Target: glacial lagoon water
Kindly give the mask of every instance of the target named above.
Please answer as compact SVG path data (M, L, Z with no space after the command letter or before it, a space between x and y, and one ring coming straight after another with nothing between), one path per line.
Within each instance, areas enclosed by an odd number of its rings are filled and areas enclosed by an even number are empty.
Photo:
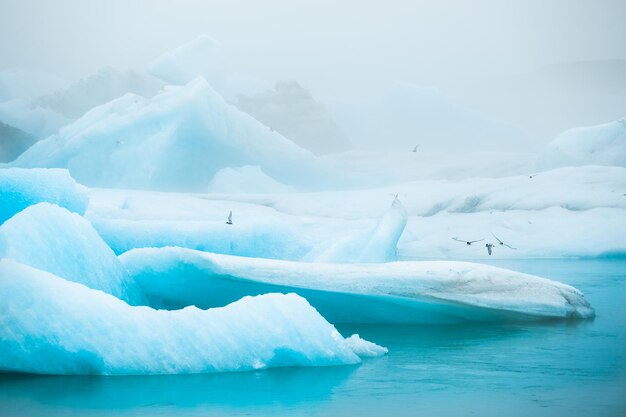
M565 322L557 321L527 324L513 323L453 326L338 326L344 336L357 332L367 339L389 348L389 356L364 361L361 365L318 368L288 368L254 372L200 375L111 377L64 377L6 374L0 376L0 416L100 416L109 415L132 416L248 416L253 415L292 416L417 416L622 416L626 415L626 259L605 259L601 260L537 260L489 261L494 265L539 275L571 284L582 290L596 310L597 316L594 320Z

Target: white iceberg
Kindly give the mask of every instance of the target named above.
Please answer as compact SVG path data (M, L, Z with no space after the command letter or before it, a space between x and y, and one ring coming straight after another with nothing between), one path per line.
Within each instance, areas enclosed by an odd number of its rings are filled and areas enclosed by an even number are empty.
M40 202L47 202L55 204L77 213L84 214L89 201L89 192L87 188L76 183L70 176L66 170L60 169L37 169L4 168L0 170L0 224L27 207Z
M334 323L396 323L445 324L475 321L530 320L552 318L586 318L594 316L594 311L579 290L568 285L530 275L479 264L443 261L433 262L398 262L378 264L319 264L227 256L179 248L135 249L121 255L120 259L148 299L157 306L172 308L189 306L212 307L225 305L244 296L275 292L294 292L306 298L325 318Z
M619 120L595 126L573 128L562 133L546 146L537 159L536 164L537 169L543 171L560 167L569 166L596 165L626 167L626 117Z
M363 234L359 234L342 239L334 243L325 242L323 252L318 254L316 249L304 258L308 260L312 258L315 262L321 262L328 263L337 262L360 263L379 263L397 260L397 244L403 232L407 222L407 212L397 196L393 201L391 207L381 218L373 229Z
M134 303L140 302L141 298L129 281L128 275L115 255L98 234L87 220L58 206L47 203L39 203L23 210L0 226L0 258L7 258L54 274L65 279L83 284L91 288L104 291L121 299Z
M238 193L282 193L295 191L294 189L279 182L265 174L261 168L257 166L249 166L231 167L224 168L217 172L207 187L208 193L225 193L229 194Z
M204 78L226 100L231 103L236 102L239 94L253 95L271 88L269 84L248 75L238 73L233 70L226 60L220 43L216 40L206 35L202 35L192 40L164 53L149 64L147 71L171 85L184 85L199 77Z
M132 307L110 295L9 260L0 260L0 367L0 371L52 374L103 374L108 375L196 373L253 370L281 366L312 366L354 364L360 362L359 354L365 357L386 354L386 349L355 338L346 339L302 298L294 294L269 294L257 297L247 297L225 307L207 310L190 307L176 311L155 310L148 307Z
M76 180L89 186L186 191L204 191L215 174L223 168L250 165L259 166L267 175L284 184L308 188L329 184L332 177L329 170L310 153L228 104L203 79L199 78L182 87L170 87L151 99L129 94L92 110L60 132L37 143L11 164L18 167L66 167Z

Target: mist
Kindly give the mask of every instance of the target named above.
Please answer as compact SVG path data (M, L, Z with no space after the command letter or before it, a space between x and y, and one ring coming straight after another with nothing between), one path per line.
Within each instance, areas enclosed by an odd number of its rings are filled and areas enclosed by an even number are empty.
M161 54L206 33L218 41L228 68L268 83L295 81L324 103L355 99L374 100L399 84L410 84L425 88L435 88L456 107L508 126L507 133L486 139L497 149L527 147L537 150L563 130L576 126L599 124L624 116L626 109L626 4L622 1L550 1L501 2L488 0L427 2L415 1L367 4L357 1L335 2L327 1L303 2L281 1L257 2L183 1L173 4L167 1L25 1L0 3L0 69L21 68L51 73L71 83L108 66L123 69L142 69ZM376 147L376 137L352 138L356 146ZM414 132L424 142L437 133L431 128Z

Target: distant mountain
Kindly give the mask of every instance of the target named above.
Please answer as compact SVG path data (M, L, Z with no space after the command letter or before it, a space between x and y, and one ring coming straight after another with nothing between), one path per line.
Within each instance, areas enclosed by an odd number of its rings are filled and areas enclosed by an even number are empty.
M128 70L120 70L107 67L101 69L94 74L71 84L69 87L51 94L45 95L36 99L32 102L34 106L49 108L62 115L72 120L81 116L96 106L106 103L127 93L133 93L148 98L152 97L163 88L165 82L147 73Z
M30 100L61 88L67 84L65 80L50 74L44 72L28 70L20 68L7 68L0 71L0 102L19 99L22 100Z
M349 150L352 146L345 134L329 113L323 104L315 100L311 93L294 81L277 83L273 90L267 90L252 97L241 95L235 105L240 109L293 141L297 144L319 155L334 153Z
M0 123L0 162L11 162L37 141L37 138L19 129L1 122Z

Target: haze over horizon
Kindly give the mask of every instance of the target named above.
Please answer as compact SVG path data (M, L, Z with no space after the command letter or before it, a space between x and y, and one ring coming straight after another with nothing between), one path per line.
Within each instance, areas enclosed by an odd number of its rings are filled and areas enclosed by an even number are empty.
M35 0L0 3L0 70L15 67L51 72L70 82L89 75L105 66L142 69L164 52L206 33L220 42L227 64L238 72L272 83L283 80L295 80L322 100L344 97L370 98L383 93L398 82L437 88L453 101L484 115L522 129L533 144L543 144L565 129L576 126L602 123L625 116L626 110L626 2L611 0L595 2L541 1L502 3L493 0L428 2L399 1L388 4L363 4L359 2L297 2L274 0L261 5L242 1L225 2L185 0L174 4L164 1L103 1L83 2L67 0L52 3Z

